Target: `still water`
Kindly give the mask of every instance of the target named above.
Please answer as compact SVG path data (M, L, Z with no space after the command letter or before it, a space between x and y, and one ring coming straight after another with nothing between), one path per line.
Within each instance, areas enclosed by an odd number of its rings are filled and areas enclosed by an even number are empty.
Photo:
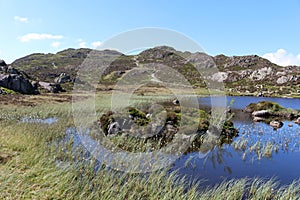
M231 144L225 144L220 147L216 147L212 150L208 152L195 152L184 155L174 163L174 169L179 171L179 173L188 177L194 180L206 180L203 184L207 185L212 185L220 182L225 179L249 177L248 178L260 177L267 178L275 178L282 184L288 184L300 178L300 126L290 121L284 121L284 125L282 128L275 130L270 126L262 122L254 123L248 113L240 112L237 116L233 118L234 125L239 129L239 136L235 138ZM300 110L300 99L275 98L259 97L227 97L227 104L233 109L244 109L249 103L256 103L260 101L269 101L276 102L285 107ZM199 98L200 106L209 107L213 101L215 106L223 105L224 97L212 97L216 99L206 98Z

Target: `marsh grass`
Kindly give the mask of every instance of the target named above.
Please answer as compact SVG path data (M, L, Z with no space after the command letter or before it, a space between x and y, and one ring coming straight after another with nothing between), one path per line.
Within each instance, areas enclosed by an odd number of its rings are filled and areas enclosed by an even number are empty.
M74 148L72 139L62 142L66 135L67 128L74 126L71 106L68 102L60 104L46 104L34 107L7 107L1 106L0 131L0 156L7 154L6 161L0 163L0 199L300 199L300 182L295 182L288 186L278 187L278 183L273 180L266 181L259 179L251 180L247 179L229 180L212 187L200 187L198 183L190 183L184 177L180 177L176 171L171 172L167 169L146 174L127 173L115 171L106 167L93 158L87 156L84 147ZM19 119L28 116L35 116L41 118L56 117L60 120L54 124L28 123L20 123Z

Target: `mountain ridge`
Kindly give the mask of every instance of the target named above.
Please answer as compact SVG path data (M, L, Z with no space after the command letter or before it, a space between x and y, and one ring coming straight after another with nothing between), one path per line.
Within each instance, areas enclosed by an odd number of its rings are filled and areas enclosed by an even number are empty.
M186 77L191 84L196 87L205 87L205 82L194 66L209 67L217 66L218 72L206 78L219 82L224 82L228 93L234 95L239 93L253 95L273 96L277 93L280 95L292 94L297 96L300 90L300 66L280 66L268 60L257 55L233 56L228 56L221 54L215 56L211 56L202 52L194 52L196 53L178 51L172 47L164 46L157 46L159 47L150 48L143 51L136 55L125 55L119 52L112 50L103 50L108 54L115 54L119 57L112 62L109 68L105 71L104 76L109 76L99 81L103 84L113 84L123 75L133 68L137 67L137 64L158 63L170 66ZM35 53L15 60L10 66L27 74L32 80L37 81L55 82L61 74L65 74L69 77L67 90L69 90L76 77L76 73L78 68L91 52L98 52L98 50L83 48L78 49L70 48L58 52L54 54L50 53L46 54L40 53ZM209 65L204 66L204 63L209 60Z

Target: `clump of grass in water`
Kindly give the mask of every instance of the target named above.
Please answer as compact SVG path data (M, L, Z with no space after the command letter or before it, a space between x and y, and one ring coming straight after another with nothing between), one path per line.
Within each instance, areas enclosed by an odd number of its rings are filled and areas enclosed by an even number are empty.
M1 129L0 136L0 153L4 148L8 151L13 152L12 156L8 162L0 164L0 199L244 199L299 199L300 182L295 182L290 185L278 188L274 181L266 182L260 180L260 184L252 183L246 179L242 179L225 181L214 187L200 188L194 184L187 188L187 182L183 179L178 178L178 174L174 172L170 174L165 171L161 171L153 172L147 175L137 174L122 173L108 169L104 166L98 164L96 160L84 158L84 149L73 150L72 140L64 144L58 145L54 145L54 141L62 140L66 135L65 130L72 125L72 112L63 106L48 107L46 106L27 109L25 107L20 116L25 116L33 112L41 114L38 116L56 116L61 119L53 126L42 126L39 124L17 124L17 120L4 119L0 120L0 125ZM14 114L17 116L19 111L8 108L3 108L3 112ZM56 164L59 158L61 164ZM99 168L97 172L95 170L96 166Z

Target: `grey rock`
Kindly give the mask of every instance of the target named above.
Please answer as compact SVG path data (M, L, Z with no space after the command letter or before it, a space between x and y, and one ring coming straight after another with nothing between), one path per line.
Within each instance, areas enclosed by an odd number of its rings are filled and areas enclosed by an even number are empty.
M283 84L287 82L288 82L288 77L284 76L280 76L282 77L278 78L276 82L278 83L276 84Z
M261 110L259 111L254 111L252 114L252 116L257 117L264 117L269 115L270 113L266 110Z
M300 117L298 117L296 121L295 119L295 123L300 125Z
M59 76L54 79L55 84L56 83L60 83L59 84L65 83L70 81L70 76L65 73L61 73Z
M265 120L265 118L259 117L254 117L253 120L255 122L260 122Z
M271 126L276 129L281 128L283 126L283 122L279 121L272 121L270 122L270 126Z
M118 122L113 122L109 124L108 127L108 133L109 135L114 134L115 134L121 131L121 130L120 126Z
M7 68L7 73L12 74L20 74L20 72L16 69L10 66Z
M272 71L272 68L270 67L265 67L254 71L253 72L250 76L251 79L255 81L263 80L264 79L268 76L271 75Z
M224 82L228 77L228 73L226 72L218 72L214 74L209 78L213 81L222 82Z
M23 75L19 74L5 74L7 75L2 74L2 76L0 73L0 86L10 89L14 91L19 92L23 94L38 94L37 87L33 85L32 84L29 79L25 78Z
M7 65L4 60L0 60L0 66L7 66Z
M60 85L61 84L54 83L44 82L40 81L38 84L43 88L50 92L55 93L62 92L63 90Z

